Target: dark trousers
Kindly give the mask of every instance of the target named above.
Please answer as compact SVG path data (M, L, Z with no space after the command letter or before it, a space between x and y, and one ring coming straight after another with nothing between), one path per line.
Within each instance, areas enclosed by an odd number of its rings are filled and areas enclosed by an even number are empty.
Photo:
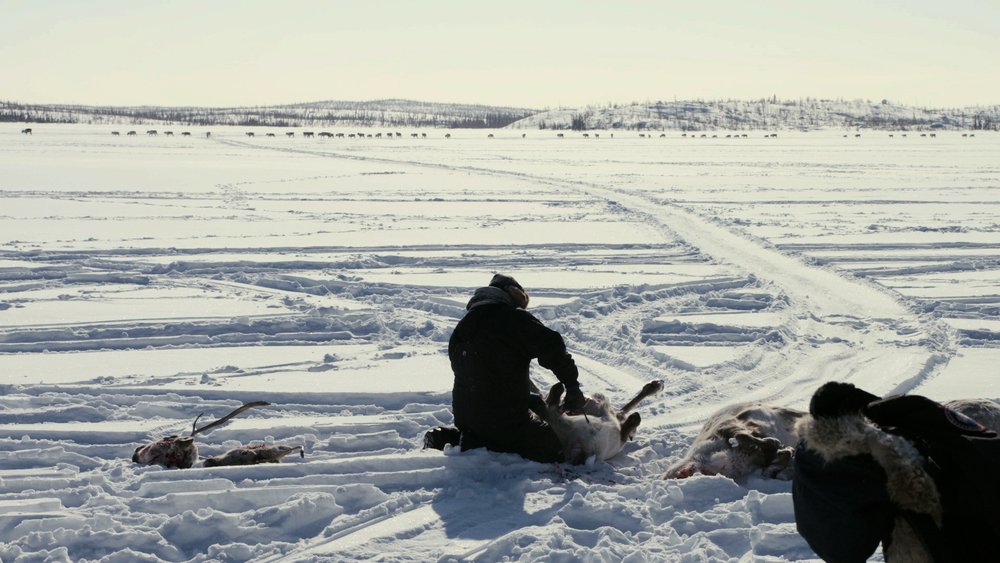
M491 451L517 454L527 459L544 463L557 463L563 461L562 446L556 434L548 424L527 416L523 421L515 425L474 430L462 429L460 445L462 451L483 447Z

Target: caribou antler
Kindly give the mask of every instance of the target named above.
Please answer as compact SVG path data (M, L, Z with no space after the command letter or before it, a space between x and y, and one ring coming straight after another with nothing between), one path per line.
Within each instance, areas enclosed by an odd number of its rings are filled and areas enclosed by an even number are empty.
M271 403L264 401L257 401L242 405L225 416L200 428L196 427L198 421L204 413L198 415L192 427L191 437L221 425L229 421L229 420L252 407L265 406L269 406Z

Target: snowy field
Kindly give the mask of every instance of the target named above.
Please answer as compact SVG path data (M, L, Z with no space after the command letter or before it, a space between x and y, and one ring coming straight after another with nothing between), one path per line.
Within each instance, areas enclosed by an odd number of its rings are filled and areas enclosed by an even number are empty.
M831 131L736 138L601 132L599 138L539 131L425 130L427 138L306 138L243 128L190 129L191 137L157 135L111 136L113 127L34 125L34 135L20 135L21 124L2 124L0 136L0 561L20 561L744 561L767 562L817 560L795 529L789 483L753 477L739 484L721 476L662 481L664 469L683 455L707 414L734 402L760 400L803 409L821 382L848 381L877 394L916 392L939 400L1000 395L1000 133L939 132L936 136ZM422 435L431 426L451 423L447 339L474 288L486 284L495 270L513 274L532 294L531 312L563 334L580 367L584 390L624 402L650 379L665 379L665 391L639 407L643 420L637 436L616 459L585 466L546 465L484 451L421 451ZM133 449L153 438L187 432L199 413L212 420L253 399L272 402L197 438L203 457L248 443L303 445L306 453L277 465L170 470L131 463ZM546 389L555 378L536 366L532 377Z

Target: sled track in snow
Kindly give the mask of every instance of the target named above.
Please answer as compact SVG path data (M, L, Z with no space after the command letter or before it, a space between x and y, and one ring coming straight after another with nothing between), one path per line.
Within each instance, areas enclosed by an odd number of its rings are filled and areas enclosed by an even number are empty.
M691 248L717 262L735 267L739 272L788 301L783 325L774 328L783 335L783 346L794 347L803 354L771 354L761 362L716 374L702 374L683 385L686 391L680 402L668 405L675 413L673 420L657 422L677 427L697 422L704 413L704 405L747 399L786 402L789 396L805 401L818 384L831 379L852 382L880 394L906 392L934 374L956 350L953 332L931 318L914 313L897 295L865 279L849 279L832 269L811 265L797 256L784 254L767 242L737 233L668 201L589 182L553 178L521 172L435 162L426 162L338 152L261 146L240 141L219 140L236 146L403 166L426 167L490 176L501 176L570 189L587 196L604 200L625 215L635 217L663 232L663 240L679 239ZM631 384L651 378L645 372L656 369L656 363L642 360L644 353L634 351L626 362L639 371ZM608 353L576 347L575 353L600 359ZM895 352L902 348L914 352L901 359ZM633 313L639 317L651 307L636 307ZM779 361L784 355L799 359L791 364ZM582 327L592 320L582 319L571 324ZM676 408L689 413L680 417Z

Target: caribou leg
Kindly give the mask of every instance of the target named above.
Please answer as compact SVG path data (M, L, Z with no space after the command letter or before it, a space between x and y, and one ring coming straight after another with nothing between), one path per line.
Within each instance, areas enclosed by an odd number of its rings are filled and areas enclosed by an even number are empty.
M641 421L640 413L632 413L622 422L620 435L622 443L633 439L636 431Z
M648 397L657 393L663 389L664 383L662 380L654 380L644 385L640 392L618 411L619 420L624 420L624 417L629 413L643 400Z
M564 392L565 388L561 382L557 382L551 387L546 400L546 404L550 407L558 406Z

